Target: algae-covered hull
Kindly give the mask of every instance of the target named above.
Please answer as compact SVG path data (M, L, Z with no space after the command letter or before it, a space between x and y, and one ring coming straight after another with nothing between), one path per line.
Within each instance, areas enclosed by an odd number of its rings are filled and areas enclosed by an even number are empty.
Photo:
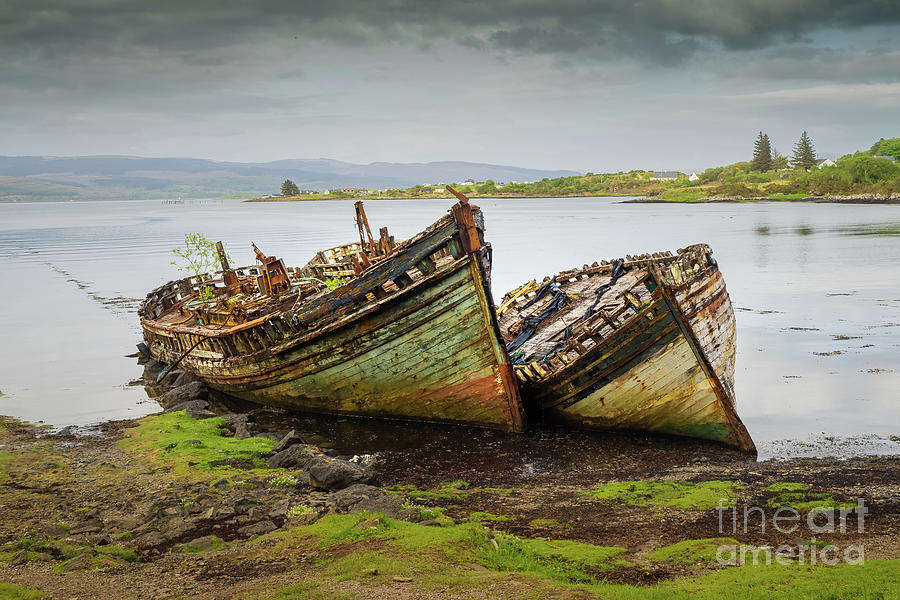
M273 308L261 317L218 328L198 321L180 322L194 295L177 293L183 282L172 282L152 292L140 311L145 340L156 359L192 371L213 388L252 402L309 412L459 423L521 432L523 417L517 385L499 335L489 286L490 246L483 242L482 212L462 199L446 216L421 233L393 249L385 241L381 252L360 253L350 244L343 257L352 259L354 268L337 289L317 288L306 298L302 289L312 274L320 279L337 268L324 253L302 269L284 269L294 289L271 300ZM239 271L236 285L254 278Z
M735 320L722 275L707 246L696 245L673 254L647 255L564 272L540 285L532 282L506 295L500 309L500 326L511 353L526 408L540 414L545 420L580 428L642 430L714 440L752 452L756 448L736 412L734 400Z

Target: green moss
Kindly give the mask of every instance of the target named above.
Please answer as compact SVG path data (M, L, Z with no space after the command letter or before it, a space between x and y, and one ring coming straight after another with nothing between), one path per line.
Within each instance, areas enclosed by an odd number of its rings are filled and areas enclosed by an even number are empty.
M798 482L775 482L760 489L764 491L778 492L783 491L799 491L808 489L808 485Z
M329 515L311 525L292 529L288 535L304 535L317 539L320 547L343 547L341 560L328 569L331 576L354 577L365 568L377 568L400 574L401 567L420 574L434 571L435 565L444 565L437 570L447 576L447 565L464 565L476 563L495 571L524 573L560 582L574 583L594 581L597 577L619 568L632 566L620 556L626 552L625 548L595 546L567 540L530 540L488 531L478 523L469 522L443 527L428 526L389 519L379 515L357 514L353 515ZM363 555L346 552L346 547L361 544L367 554ZM272 536L285 538L287 534L279 533ZM450 579L464 577L459 573ZM373 549L372 544L381 544Z
M132 455L159 465L170 467L172 474L180 477L202 481L224 478L240 473L278 473L282 470L269 469L260 456L274 445L273 441L263 438L250 438L238 440L224 436L224 420L217 418L197 420L189 416L183 411L149 416L139 420L137 427L125 430L125 437L118 442L122 449Z
M528 523L529 527L536 528L563 528L570 529L573 527L568 524L562 523L554 519L542 518L532 520Z
M514 520L515 517L504 515L496 515L489 512L476 511L469 514L469 515L465 520L474 522L487 521L501 522L506 521Z
M441 483L436 489L430 490L421 490L412 484L400 484L394 485L386 490L390 493L402 493L412 498L419 499L432 500L467 499L474 490L469 490L470 483L460 480Z
M193 546L188 543L178 546L178 551L181 553L186 553L190 554L201 553L209 551L217 551L227 549L228 544L216 536L210 536L211 542L210 548L205 549Z
M350 600L354 597L349 594L327 590L323 590L318 582L303 582L305 583L294 584L270 591L258 596L250 596L242 595L237 597L240 598L259 600L296 600L300 599L309 600Z
M768 500L766 505L771 508L776 509L784 507L788 507L803 512L809 511L817 508L830 509L852 508L857 505L853 503L845 503L837 502L832 494L828 493L798 492L783 492Z
M668 562L678 564L713 563L717 561L717 552L721 545L738 546L739 542L732 538L708 538L706 539L685 540L656 550L646 557L653 562Z
M587 493L597 498L605 500L619 500L634 506L644 506L665 507L689 510L705 510L717 507L722 499L732 503L738 495L731 482L718 480L695 483L670 481L646 481L640 480L606 484Z
M31 588L25 588L15 585L7 583L0 583L0 598L7 600L38 600L48 597L45 593L39 590Z
M496 547L482 545L477 552L479 562L489 568L504 572L523 573L561 583L590 583L619 568L634 566L620 556L626 552L626 548L595 546L567 540L529 540L505 535L499 537Z

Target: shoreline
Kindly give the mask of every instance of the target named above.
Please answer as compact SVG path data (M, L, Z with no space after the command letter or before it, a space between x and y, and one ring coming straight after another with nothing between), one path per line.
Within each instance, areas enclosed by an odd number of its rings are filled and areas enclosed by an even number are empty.
M285 431L283 414L264 407L237 414L187 374L180 373L154 391L163 411L139 419L105 422L88 435L75 435L73 429L47 434L44 428L0 417L0 592L35 590L31 597L240 598L266 600L277 597L366 597L410 600L423 597L518 598L536 589L552 597L638 598L648 590L680 599L688 589L716 597L739 590L756 596L783 584L784 566L727 566L716 559L722 548L789 548L800 555L827 547L865 550L865 565L808 566L794 558L795 585L821 586L822 577L837 577L835 585L891 590L900 583L900 455L833 459L757 459L727 447L697 440L650 437L629 449L612 439L608 457L545 465L533 471L511 468L486 448L484 462L441 461L431 456L392 466L395 455L342 457L311 445L295 431ZM802 524L817 506L849 509L864 504L864 529L785 532L772 527L776 513L794 511ZM743 528L731 526L731 506L737 515L747 508L763 515ZM149 386L155 383L155 364L144 372Z
M644 196L625 194L582 194L580 195L552 196L518 195L488 196L471 196L471 200L530 199L604 198L630 198L619 203L650 204L690 204L770 202L787 203L799 203L873 205L900 205L900 196L881 196L867 195L845 196L809 196L801 198L782 198L762 196L756 197L709 197L686 200L673 199L667 200L652 196ZM254 198L241 201L246 203L283 202L310 202L334 200L390 200L453 199L446 195L423 195L419 196L373 196L317 198L294 197L290 198Z

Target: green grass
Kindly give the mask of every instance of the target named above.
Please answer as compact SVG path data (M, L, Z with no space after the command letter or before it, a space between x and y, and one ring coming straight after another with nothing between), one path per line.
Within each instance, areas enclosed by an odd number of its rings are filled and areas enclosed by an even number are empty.
M710 190L700 189L693 189L675 188L666 190L656 198L660 200L672 202L700 202L710 195Z
M516 517L505 515L496 515L489 512L476 511L469 514L469 515L465 520L475 522L487 521L500 522L514 520Z
M284 470L268 468L260 456L271 448L276 442L263 438L250 438L238 440L224 436L224 422L221 418L193 419L183 411L148 416L137 421L138 426L125 430L125 437L117 443L123 450L136 457L160 465L170 467L173 475L184 478L205 481L230 477L240 473L275 474ZM232 461L237 467L227 464ZM197 441L200 443L186 443L190 441Z
M800 491L807 490L808 486L805 484L797 482L775 482L762 488L762 491L778 492L787 491Z
M475 489L470 489L470 483L460 480L453 480L455 481L441 483L436 489L430 490L421 490L412 484L396 484L385 490L390 493L401 493L411 498L419 499L432 500L467 499Z
M503 573L531 577L535 590L550 583L575 593L586 592L608 600L701 600L771 598L789 600L862 598L900 600L900 560L871 560L862 565L815 566L749 565L719 569L705 575L667 580L651 586L635 586L607 583L604 578L619 569L634 568L624 548L596 546L567 540L534 540L488 531L475 522L442 527L431 527L388 519L380 515L360 514L352 515L328 515L311 525L275 532L252 542L252 557L281 556L287 548L318 547L318 566L303 571L303 576L329 581L355 580L373 585L396 585L391 578L396 575L414 578L410 590L484 589L487 582L504 582ZM686 564L713 561L718 544L735 544L733 539L689 540L657 550L648 557L653 561ZM268 592L263 598L332 598L315 583L302 583L299 588L288 587Z
M737 497L737 493L731 481L715 480L695 483L671 481L649 481L640 480L611 483L603 485L587 493L599 499L608 500L620 500L630 505L664 507L688 510L705 510L717 507L722 498L732 503Z
M212 542L210 550L206 550L193 546L191 546L189 542L178 547L178 551L181 553L189 553L193 554L198 553L202 553L208 551L217 551L227 549L228 544L216 536L210 536Z
M816 508L831 509L852 508L857 505L853 503L837 502L832 494L827 493L801 492L783 492L771 498L767 502L767 506L774 509L785 507L789 507L802 512L810 511Z
M555 519L545 518L532 519L528 524L528 526L534 528L561 528L570 529L573 527L569 524L563 523Z
M0 597L4 600L39 600L47 597L44 593L39 590L30 588L25 588L15 585L7 583L0 583Z
M260 595L249 595L243 594L236 596L237 599L249 600L352 600L352 595L322 589L320 583L316 582L304 582L290 585L266 592Z
M648 555L648 560L655 562L666 562L677 564L716 563L718 548L723 545L738 546L739 542L732 538L707 538L705 539L685 540L656 550Z

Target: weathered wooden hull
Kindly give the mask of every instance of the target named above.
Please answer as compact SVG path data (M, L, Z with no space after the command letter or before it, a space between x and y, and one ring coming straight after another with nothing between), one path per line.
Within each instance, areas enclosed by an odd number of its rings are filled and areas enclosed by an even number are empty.
M707 256L699 258L704 264L691 262L696 256L680 256L678 260L648 261L643 266L652 295L635 313L623 321L586 349L568 354L556 370L542 373L527 367L516 367L526 408L541 412L545 420L578 428L640 430L713 440L753 452L755 446L735 410L733 390L735 330L734 316L723 279L715 263Z
M517 385L497 328L488 281L490 247L461 237L465 232L453 218L445 217L401 252L360 275L358 279L292 313L275 315L249 332L237 332L232 340L215 338L200 343L201 353L190 352L180 364L216 389L252 402L307 412L456 423L515 431L523 430L523 416ZM198 337L164 328L143 319L145 338L157 359L170 363L178 354L177 348L188 348ZM438 268L422 262L441 252L452 256ZM415 280L408 276L419 265ZM245 347L258 342L258 350ZM177 343L165 343L175 335Z

